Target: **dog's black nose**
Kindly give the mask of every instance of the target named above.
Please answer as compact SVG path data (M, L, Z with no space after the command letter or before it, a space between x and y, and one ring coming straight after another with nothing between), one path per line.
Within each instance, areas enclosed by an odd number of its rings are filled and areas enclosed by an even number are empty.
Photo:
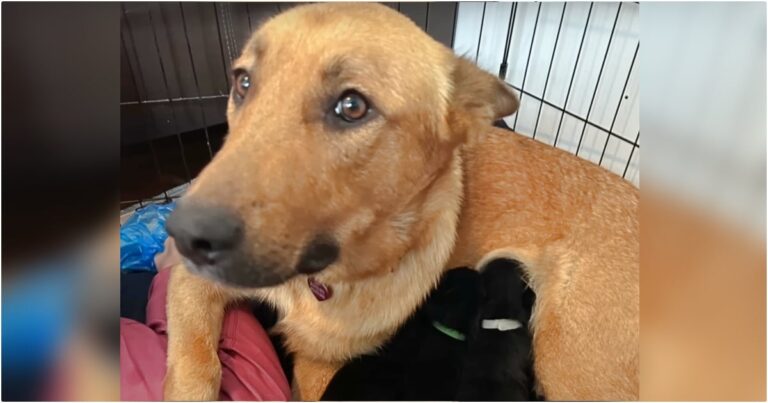
M180 202L176 209L169 217L167 223L168 233L175 239L179 252L197 265L212 265L224 259L239 246L243 237L243 223L235 213L227 209Z

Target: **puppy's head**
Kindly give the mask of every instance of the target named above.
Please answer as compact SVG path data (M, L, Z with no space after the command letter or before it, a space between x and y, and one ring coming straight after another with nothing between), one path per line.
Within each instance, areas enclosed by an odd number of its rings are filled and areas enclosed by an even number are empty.
M339 278L358 278L391 270L429 219L420 213L431 184L448 171L456 148L472 128L514 112L518 102L501 81L463 60L425 34L407 18L384 6L373 4L315 4L295 8L268 21L252 37L234 65L234 78L227 112L230 132L222 149L198 177L169 220L169 229L192 270L234 286L255 287L275 285L297 274L312 274L333 266Z
M475 270L464 267L450 270L444 273L435 290L431 293L423 307L426 316L430 323L434 321L463 333L468 333L472 325L472 321L476 315L479 306L482 291L479 273Z

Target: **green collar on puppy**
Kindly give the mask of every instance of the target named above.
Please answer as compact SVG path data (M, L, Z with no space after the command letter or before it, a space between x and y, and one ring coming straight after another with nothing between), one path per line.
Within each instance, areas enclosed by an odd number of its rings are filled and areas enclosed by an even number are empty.
M456 330L446 326L442 324L437 321L432 322L433 327L442 333L456 340L461 341L466 341L466 336L462 333Z

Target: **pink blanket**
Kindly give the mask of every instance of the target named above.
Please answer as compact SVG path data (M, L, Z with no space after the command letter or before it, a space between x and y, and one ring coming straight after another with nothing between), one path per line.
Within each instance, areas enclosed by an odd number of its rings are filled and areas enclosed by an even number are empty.
M285 401L291 397L289 384L282 370L278 358L267 334L249 310L244 307L233 307L225 315L218 354L222 365L222 376L220 400ZM153 280L147 308L147 324L121 318L120 340L121 400L162 400L163 381L166 369L166 293L170 270L161 270Z

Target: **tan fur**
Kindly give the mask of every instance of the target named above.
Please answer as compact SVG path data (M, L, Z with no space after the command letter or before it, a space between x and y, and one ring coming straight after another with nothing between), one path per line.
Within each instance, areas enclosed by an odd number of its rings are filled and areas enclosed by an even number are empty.
M322 393L330 382L336 371L341 368L342 363L338 362L334 363L313 360L304 356L297 356L294 362L294 378L302 380L301 382L294 382L292 392L294 400L304 400L317 401L321 397Z
M267 22L252 38L235 66L250 71L252 86L242 103L230 102L227 114L231 132L224 146L185 197L235 210L245 222L245 237L249 255L290 276L304 245L319 232L331 233L342 247L340 259L316 277L333 288L334 297L319 303L308 289L305 276L297 276L276 287L247 290L223 287L189 274L184 266L175 267L169 290L169 351L165 395L166 399L212 399L217 395L220 371L215 348L225 303L240 298L260 298L275 304L281 316L277 329L286 336L288 348L296 354L295 394L306 401L318 399L334 371L347 359L377 349L417 307L446 268L476 264L490 253L510 254L523 260L538 297L534 320L536 367L541 390L551 399L637 399L638 390L638 259L637 190L616 176L554 148L490 127L490 120L515 112L517 100L504 84L430 39L406 18L385 7L373 4L327 4L298 7ZM350 87L370 97L378 117L353 130L337 131L323 123L328 101Z
M333 285L334 297L320 304L308 290L305 276L298 277L280 286L257 291L257 295L275 304L281 314L277 330L285 334L289 349L314 360L344 361L358 355L370 352L383 343L424 298L428 292L436 283L450 254L455 238L461 187L460 158L456 156L453 168L435 183L422 214L429 222L431 228L412 244L412 248L401 258L398 265L392 271L350 282L335 280L334 268L315 277L324 282ZM317 334L325 335L318 339Z

